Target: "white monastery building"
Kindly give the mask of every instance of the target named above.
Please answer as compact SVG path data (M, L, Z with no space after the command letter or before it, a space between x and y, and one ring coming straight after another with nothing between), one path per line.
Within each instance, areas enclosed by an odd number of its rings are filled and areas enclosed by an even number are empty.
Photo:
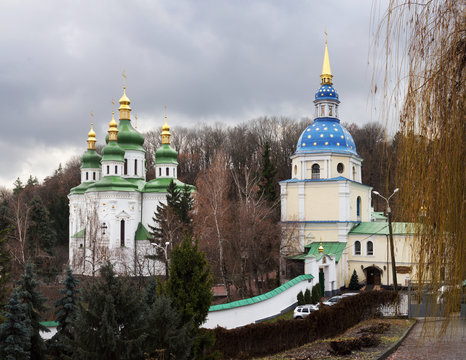
M335 292L349 283L352 274L355 269L361 282L376 286L392 284L388 246L389 224L381 213L373 213L371 207L371 187L362 183L362 158L358 155L354 141L350 133L341 125L339 117L339 96L333 86L328 50L326 42L321 80L321 85L315 95L315 119L303 132L298 141L295 153L291 156L292 164L292 178L280 182L281 206L281 223L283 231L281 262L281 279L290 279L302 274L312 274L317 281L323 277L325 290L327 295ZM407 276L412 271L411 252L413 229L408 223L394 223L395 258L397 263L398 282L404 285Z
M96 134L91 123L91 129L88 135L88 149L82 157L81 174L81 184L71 190L69 196L70 215L69 224L70 231L69 254L70 264L75 274L92 275L96 274L102 264L108 260L113 263L117 272L133 275L165 274L165 265L163 261L154 260L154 256L158 249L149 239L149 225L154 226L153 217L158 204L166 202L167 188L172 180L180 190L186 185L177 180L177 153L170 145L170 131L165 114L165 123L162 128L162 145L155 153L155 179L146 182L145 151L143 147L144 137L132 126L130 116L130 102L124 85L123 95L119 101L119 124L115 121L113 112L109 126L108 135L101 156L96 152ZM192 192L194 187L186 184Z

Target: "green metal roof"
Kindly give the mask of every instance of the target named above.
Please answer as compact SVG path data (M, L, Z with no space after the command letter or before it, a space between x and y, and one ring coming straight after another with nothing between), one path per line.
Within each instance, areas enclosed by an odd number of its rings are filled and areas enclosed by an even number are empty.
M377 220L385 220L389 219L384 215L384 212L372 212L371 217Z
M135 240L148 240L149 238L149 233L142 223L139 223L135 235Z
M56 327L60 324L58 322L54 321L42 321L44 322L40 322L40 324L46 327Z
M121 147L119 145L117 141L113 140L109 141L107 145L102 149L102 162L105 161L113 161L124 162L124 158L125 150Z
M177 159L178 155L177 151L172 148L169 144L164 144L159 147L155 153L155 163L156 165L163 164L172 164L176 165L178 164Z
M71 238L84 238L85 236L85 228L72 235Z
M314 278L311 274L304 274L306 275L301 275L291 280L277 288L264 294L256 296L251 298L235 301L228 303L224 304L214 305L209 308L209 311L216 311L229 309L256 303L269 299L283 292L293 286L301 282L306 280L310 280Z
M83 194L93 182L84 182L75 187L70 190L70 194Z
M87 192L98 191L138 191L138 185L134 184L119 176L105 176L97 182L93 183L88 187Z
M126 180L133 184L137 186L138 190L142 192L146 183L144 179L140 178L125 178L125 180Z
M101 166L101 157L95 150L89 149L83 154L81 161L83 162L81 163L81 168L85 169L88 168L100 168Z
M342 253L346 246L346 242L321 242L324 249L323 255L327 255L335 256L335 261L339 263ZM320 242L312 242L304 247L309 250L306 256L312 256L316 257L318 262L322 256L317 249L320 247Z
M139 133L136 129L133 128L129 119L120 119L118 127L119 132L118 133L118 144L125 150L135 150L145 152L143 147L144 139L143 135Z
M348 234L380 235L389 235L389 226L388 222L362 222L351 230ZM413 223L397 222L392 223L393 235L407 235L414 234L416 231L415 224Z
M176 187L181 191L184 187L186 185L190 188L191 192L195 190L195 187L193 185L185 184L182 182L174 178L158 178L150 181L145 184L143 192L150 192L161 193L166 192L169 185L172 180L175 182Z

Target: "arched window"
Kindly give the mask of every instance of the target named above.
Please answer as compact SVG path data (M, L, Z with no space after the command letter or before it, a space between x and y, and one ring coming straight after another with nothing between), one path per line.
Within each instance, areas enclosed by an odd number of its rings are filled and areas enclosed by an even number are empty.
M119 166L115 165L115 175L118 175L118 167Z
M318 164L314 164L313 166L312 164L312 179L320 179L320 166Z
M124 164L124 175L127 175L128 169L128 164L127 159L125 159Z
M355 241L354 246L354 254L357 255L361 255L361 242L359 241Z
M159 178L161 175L161 168L159 168Z
M367 255L374 255L373 244L373 242L372 241L368 241L367 244Z
M109 171L110 168L108 164L107 167L107 175L109 175L110 169Z
M121 220L120 225L120 246L123 247L125 246L125 221L123 220Z
M166 176L169 176L169 169L167 166L166 171Z
M357 213L356 214L358 218L359 221L361 209L361 198L359 195L357 198L356 211Z
M137 159L135 159L134 162L134 174L137 175Z
M86 180L88 180L88 172L86 172Z

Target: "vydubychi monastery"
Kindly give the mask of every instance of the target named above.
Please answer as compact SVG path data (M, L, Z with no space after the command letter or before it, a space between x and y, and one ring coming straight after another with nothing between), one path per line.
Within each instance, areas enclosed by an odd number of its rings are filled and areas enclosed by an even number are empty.
M177 153L170 145L170 132L166 114L161 136L162 144L155 153L155 179L146 182L145 151L143 147L144 137L132 126L130 116L131 109L124 85L123 94L119 101L119 124L115 121L113 112L101 157L96 151L96 135L92 125L87 138L88 148L82 157L81 172L81 184L71 190L69 195L70 205L70 218L69 223L70 233L69 254L70 264L75 274L95 275L103 263L108 260L114 264L117 272L135 275L165 274L164 261L153 260L158 248L150 243L149 224L154 225L153 221L154 211L160 203L166 203L167 188L172 180L181 190L185 185L177 179ZM188 185L192 191L193 186Z

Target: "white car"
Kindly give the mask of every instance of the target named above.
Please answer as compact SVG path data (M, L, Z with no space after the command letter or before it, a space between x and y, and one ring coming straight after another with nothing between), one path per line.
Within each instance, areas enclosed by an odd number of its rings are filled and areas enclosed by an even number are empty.
M334 305L342 299L344 298L341 296L334 296L332 297L326 301L323 302L324 305L328 306L332 306Z
M344 293L340 295L342 296L340 297L344 298L352 296L359 295L358 293Z
M307 316L312 312L318 310L318 306L310 304L306 304L308 305L300 305L296 307L293 313L293 318L296 319L303 319Z

